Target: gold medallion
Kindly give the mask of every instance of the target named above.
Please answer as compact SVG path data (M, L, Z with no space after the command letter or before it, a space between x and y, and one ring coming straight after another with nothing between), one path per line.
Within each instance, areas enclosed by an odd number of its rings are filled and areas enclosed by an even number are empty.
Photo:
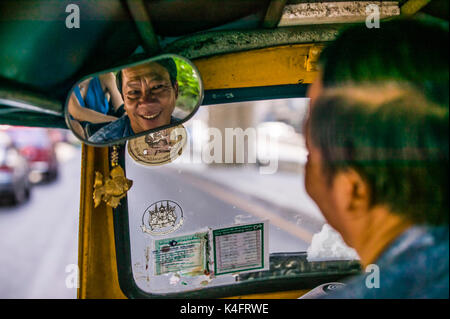
M173 161L181 155L187 140L187 132L183 125L180 125L175 127L152 133L130 140L127 147L129 155L137 162L144 165L153 166L161 165L169 163Z

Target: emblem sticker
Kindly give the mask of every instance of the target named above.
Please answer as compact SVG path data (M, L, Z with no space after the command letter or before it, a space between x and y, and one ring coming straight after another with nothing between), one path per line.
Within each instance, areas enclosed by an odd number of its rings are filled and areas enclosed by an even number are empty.
M133 139L128 142L128 152L135 161L143 165L152 166L162 165L173 161L181 155L187 140L187 136L186 129L181 125L175 127L138 137Z
M145 211L142 218L142 223L141 228L143 232L152 235L165 235L175 231L180 228L183 223L183 212L181 206L175 202L170 200L164 200L153 203L150 207L148 207Z

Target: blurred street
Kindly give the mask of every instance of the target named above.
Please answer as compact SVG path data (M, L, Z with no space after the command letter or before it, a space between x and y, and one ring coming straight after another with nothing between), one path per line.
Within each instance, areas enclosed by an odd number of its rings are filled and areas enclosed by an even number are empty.
M81 148L65 143L59 143L56 147L60 170L57 179L52 182L33 185L30 199L24 203L16 206L2 203L0 207L0 298L76 298L76 289L66 288L65 280L68 275L65 271L66 266L70 264L77 264L78 254L78 225Z
M169 177L183 177L178 182L177 188L184 191L179 193L179 200L192 201L197 215L203 211L208 212L204 207L211 207L217 212L221 212L220 224L236 224L266 220L270 220L270 252L293 252L306 251L310 244L313 234L319 231L325 221L316 206L307 195L303 185L303 173L281 172L271 175L260 175L257 166L226 168L222 167L208 168L197 165L179 165L159 170L158 173L166 175L164 182L170 183ZM206 225L213 225L219 221L215 214L206 213L200 218L196 216L196 224L201 224L200 219L206 221ZM195 199L202 198L200 205ZM188 188L193 193L188 195Z

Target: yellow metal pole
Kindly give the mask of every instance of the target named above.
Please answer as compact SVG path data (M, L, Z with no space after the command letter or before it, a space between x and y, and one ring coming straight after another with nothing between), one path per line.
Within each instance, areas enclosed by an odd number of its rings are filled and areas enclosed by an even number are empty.
M401 10L401 14L404 15L409 16L413 15L419 11L428 4L431 0L410 0L406 2L406 3L402 5Z

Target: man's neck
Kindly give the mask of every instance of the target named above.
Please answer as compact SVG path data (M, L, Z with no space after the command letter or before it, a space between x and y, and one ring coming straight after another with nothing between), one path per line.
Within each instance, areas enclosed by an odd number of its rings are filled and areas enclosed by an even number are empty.
M123 132L124 137L133 136L136 134L132 127L131 122L129 119L128 115L124 115L125 124L124 129L124 134Z
M378 207L371 210L368 214L366 218L358 223L358 227L355 227L351 241L352 245L356 250L361 259L361 263L365 267L375 261L387 247L390 244L407 229L413 225L404 218L396 214L391 213L390 211L382 207Z

